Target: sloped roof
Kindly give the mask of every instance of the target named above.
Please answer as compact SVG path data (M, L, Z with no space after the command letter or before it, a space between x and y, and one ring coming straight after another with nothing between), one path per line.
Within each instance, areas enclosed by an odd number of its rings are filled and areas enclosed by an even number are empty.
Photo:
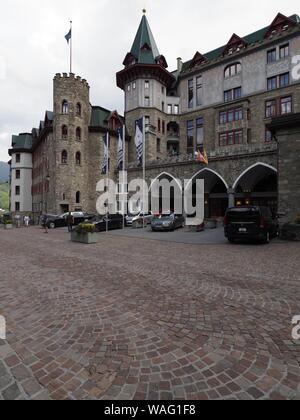
M271 25L268 26L241 38L249 45L264 41L265 34L266 34L270 26ZM227 45L223 45L222 47L218 48L207 53L202 55L209 61L212 61L218 59L222 54ZM300 24L300 20L299 15L295 14L289 17L289 18L297 24ZM192 60L189 60L183 64L182 72L188 70Z
M94 106L93 105L92 110L90 125L92 127L107 127L107 121L111 113L112 112L108 110L99 106Z
M32 148L33 138L32 140L32 135L28 133L23 133L21 134L12 136L12 148L15 150L19 150L17 149L24 150L29 150Z
M144 15L142 19L137 33L131 50L131 54L136 58L138 64L156 64L156 59L160 54L146 16Z

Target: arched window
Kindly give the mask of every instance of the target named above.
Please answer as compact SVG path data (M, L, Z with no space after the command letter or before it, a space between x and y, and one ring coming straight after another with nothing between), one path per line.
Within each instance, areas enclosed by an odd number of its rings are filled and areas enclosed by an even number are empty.
M81 164L81 153L79 152L77 152L75 157L76 165L80 166Z
M69 110L69 105L67 100L64 100L62 104L62 114L64 114L64 115L68 114Z
M76 115L80 117L81 117L82 109L81 104L79 103L77 103L76 108Z
M80 204L81 200L81 194L79 190L76 194L76 204Z
M81 129L82 128L78 127L76 129L76 139L77 141L81 141L81 136L82 138L81 133Z
M66 150L65 150L63 151L62 152L61 159L61 163L63 164L67 164L68 162L68 154Z
M225 78L228 78L237 75L241 73L242 67L241 63L237 62L237 63L232 64L226 67L224 73Z
M65 124L62 128L62 139L67 139L68 137L68 128Z

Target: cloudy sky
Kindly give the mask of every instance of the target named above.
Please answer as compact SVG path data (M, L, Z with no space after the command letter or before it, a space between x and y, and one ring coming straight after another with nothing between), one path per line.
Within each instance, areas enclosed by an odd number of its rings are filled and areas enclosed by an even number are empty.
M165 55L171 70L175 69L177 56L188 61L197 50L204 53L222 45L228 41L233 32L243 36L269 24L279 11L285 15L300 14L299 0L251 0L249 10L241 0L216 0L212 1L194 0L54 0L49 1L33 0L11 0L1 4L0 15L0 160L8 160L7 150L10 144L12 134L30 131L33 126L37 126L46 109L52 110L52 80L55 73L69 71L68 47L64 38L69 28L69 21L73 19L74 72L88 80L91 86L91 103L123 112L123 94L115 85L115 73L122 69L122 63L126 54L130 49L142 15L142 9L146 7L148 18L161 53Z

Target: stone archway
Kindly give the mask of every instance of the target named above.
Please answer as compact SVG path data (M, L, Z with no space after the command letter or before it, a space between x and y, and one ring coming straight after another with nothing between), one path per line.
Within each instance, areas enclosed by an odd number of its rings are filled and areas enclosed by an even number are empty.
M278 200L278 173L277 169L270 165L260 162L258 162L245 170L236 180L233 186L235 197L235 205L259 205L268 207L275 213L277 212Z
M187 185L186 189L190 188L190 183L193 183L193 205L195 205L196 195L196 179L204 179L205 203L205 218L219 218L224 217L226 211L228 207L228 191L229 187L225 179L217 172L209 168L203 168L194 175L191 179Z
M182 188L181 181L169 173L167 172L163 172L153 179L149 188L149 202L151 207L151 211L156 212L171 212L175 211L180 207L182 213ZM168 188L168 183L170 186L169 195L166 188ZM152 203L156 203L157 208L153 208ZM161 182L162 186L158 185L157 182ZM167 181L165 185L163 181ZM181 211L176 211L179 213Z

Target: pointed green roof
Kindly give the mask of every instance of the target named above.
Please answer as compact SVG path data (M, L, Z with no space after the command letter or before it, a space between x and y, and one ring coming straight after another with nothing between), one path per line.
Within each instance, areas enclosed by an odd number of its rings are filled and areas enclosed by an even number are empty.
M131 54L136 58L138 64L156 64L156 59L160 54L146 16L144 15L142 19L137 33L131 50Z

